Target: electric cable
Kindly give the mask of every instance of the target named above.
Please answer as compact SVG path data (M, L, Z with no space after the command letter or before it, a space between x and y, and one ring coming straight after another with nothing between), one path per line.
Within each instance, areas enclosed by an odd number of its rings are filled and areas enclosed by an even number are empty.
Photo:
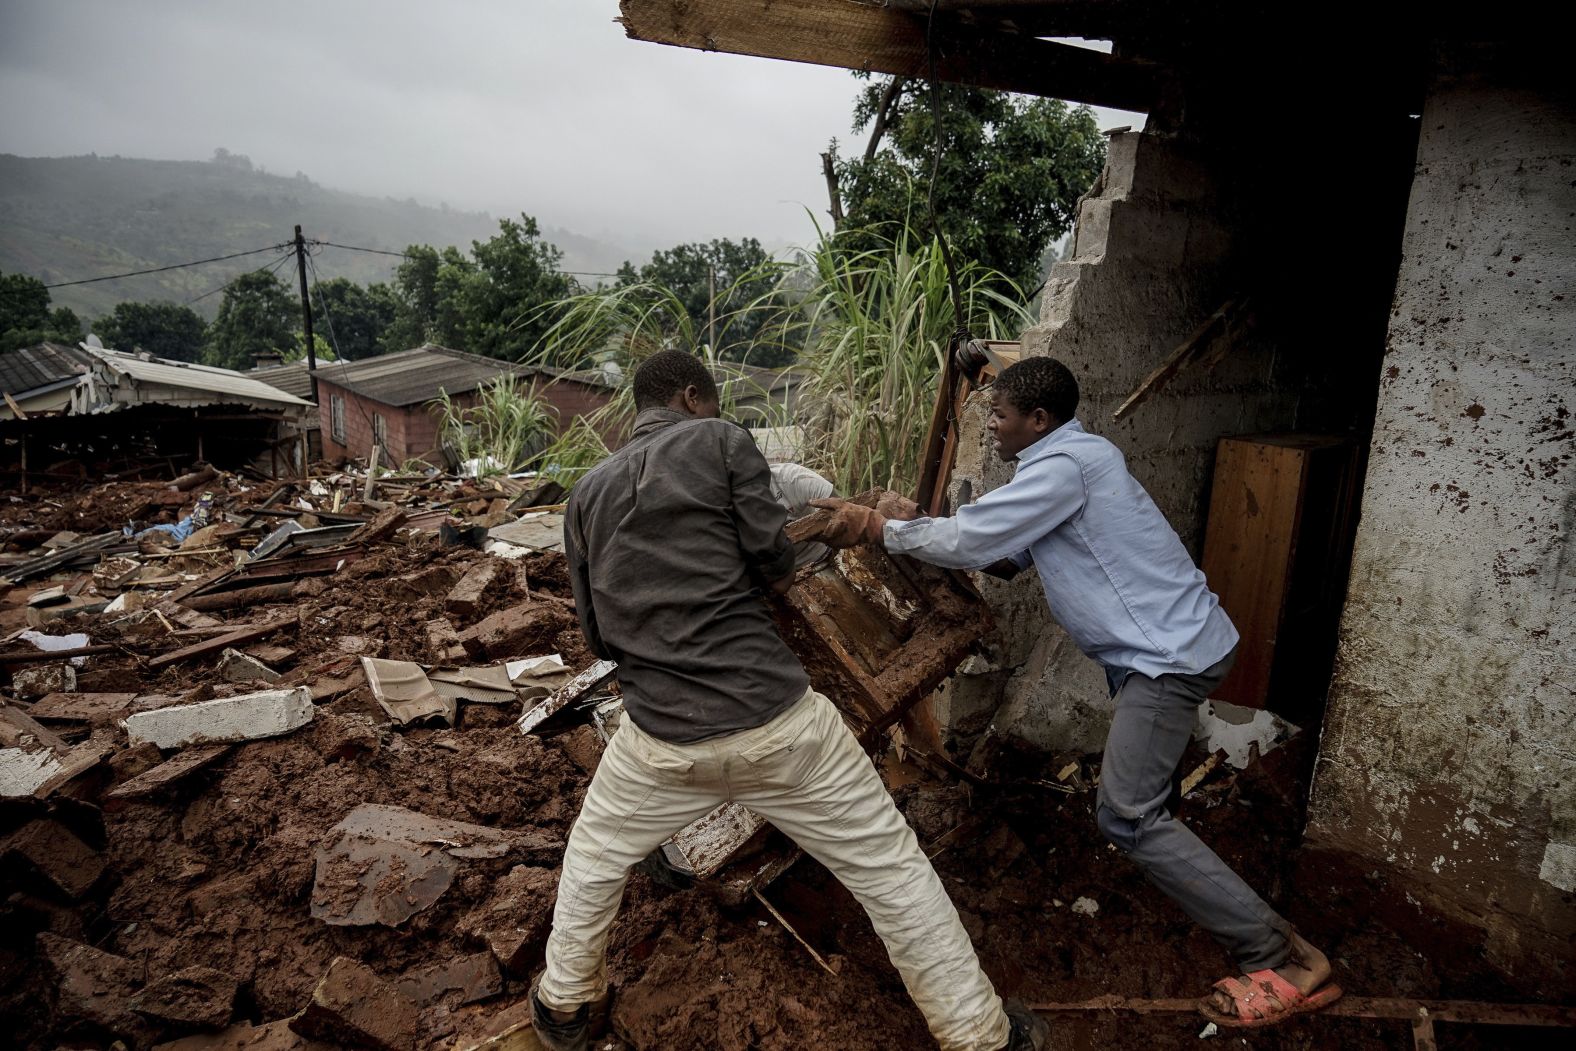
M268 273L274 276L292 257L288 254L284 254L276 262L243 273L208 291L186 300L182 305L189 306L206 298L226 290L243 278L255 273ZM291 247L287 245L282 247Z
M284 249L291 246L287 243L188 262L110 275L43 285L47 289L61 288L163 272L191 267Z

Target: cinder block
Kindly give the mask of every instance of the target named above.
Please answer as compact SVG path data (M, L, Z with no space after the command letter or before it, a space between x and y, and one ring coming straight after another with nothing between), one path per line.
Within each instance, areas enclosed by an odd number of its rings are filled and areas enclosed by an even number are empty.
M310 688L304 687L269 691L153 710L130 715L124 722L131 744L150 742L165 750L201 743L235 742L277 736L299 728L312 720L314 712Z

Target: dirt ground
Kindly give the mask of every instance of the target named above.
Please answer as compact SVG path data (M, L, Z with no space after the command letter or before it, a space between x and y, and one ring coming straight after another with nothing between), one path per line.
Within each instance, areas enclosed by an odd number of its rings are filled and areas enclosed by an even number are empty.
M238 746L215 764L150 797L117 801L102 794L160 759L145 749L124 751L53 802L50 815L102 854L106 871L76 902L17 866L0 869L0 1044L22 1048L148 1048L194 1030L140 1016L83 1009L84 996L45 955L51 934L118 956L132 988L202 965L238 982L234 1020L262 1024L296 1014L336 956L360 960L389 981L488 950L499 930L519 930L522 948L500 991L471 1004L452 991L422 1002L416 1047L464 1047L523 1011L528 978L538 969L557 876L553 856L470 859L438 902L397 928L330 926L310 916L316 847L353 806L375 802L497 828L567 836L596 759L587 729L539 740L515 730L518 706L463 705L455 728L392 728L363 685L324 697L311 725L281 738ZM1069 794L1044 788L1066 758L1002 756L987 788L907 776L895 795L949 887L988 972L1002 993L1039 1004L1103 996L1194 997L1229 970L1227 957L1097 836L1090 790ZM838 973L830 975L757 901L728 907L702 888L675 891L635 873L611 939L610 972L618 990L609 1050L870 1051L934 1046L858 906L818 864L803 859L764 893ZM1312 742L1308 734L1239 775L1219 774L1183 804L1183 817L1334 960L1338 980L1358 995L1509 998L1472 950L1422 953L1374 916L1363 885L1297 877L1297 844ZM360 653L427 662L436 659L425 624L442 616L447 589L483 555L418 532L338 572L299 584L291 602L230 615L231 619L294 608L296 623L268 639L289 685L350 676ZM491 612L530 601L550 608L532 652L561 652L573 668L590 663L571 611L561 558L537 554L512 563L465 627ZM1200 1046L1371 1051L1411 1047L1405 1023L1311 1018L1250 1035L1220 1034ZM1154 1050L1198 1045L1200 1017L1058 1016L1051 1048ZM213 681L212 664L177 665L150 676L131 655L109 654L83 668L78 689L203 697L246 689ZM1555 1047L1550 1032L1441 1025L1440 1048ZM49 622L51 634L78 630L114 642L96 614ZM40 812L6 808L0 835ZM1071 908L1082 897L1098 906L1091 916ZM71 736L119 732L83 724ZM2 599L12 612L31 587Z

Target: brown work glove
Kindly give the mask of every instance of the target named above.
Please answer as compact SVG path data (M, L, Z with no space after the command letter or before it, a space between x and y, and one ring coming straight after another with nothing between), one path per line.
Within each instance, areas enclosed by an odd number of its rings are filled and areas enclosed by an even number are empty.
M894 492L887 491L876 501L876 510L888 520L909 521L921 517L921 510L916 503Z
M814 540L836 548L844 548L866 543L880 544L886 517L876 509L833 498L811 500L811 505L830 514L818 515L813 532L797 536L801 540Z

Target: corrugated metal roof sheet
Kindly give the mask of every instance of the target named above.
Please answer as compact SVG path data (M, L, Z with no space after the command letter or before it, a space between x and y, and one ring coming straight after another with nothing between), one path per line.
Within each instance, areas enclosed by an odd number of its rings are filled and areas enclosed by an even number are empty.
M414 349L362 360L321 365L317 371L319 379L349 390L357 395L395 408L435 400L443 390L452 396L469 392L498 377L509 373L526 376L537 370L430 344Z
M0 353L0 390L15 397L65 381L73 381L83 373L92 360L87 352L78 348L51 342Z
M154 358L95 348L88 351L116 381L115 401L127 404L171 400L144 389L161 387L176 391L188 391L192 396L174 398L179 402L191 404L242 404L264 407L299 409L311 408L310 403L261 381L231 370ZM128 387L136 393L127 398Z
M246 375L300 398L308 400L311 396L311 379L306 363L302 361L286 365L251 370Z

